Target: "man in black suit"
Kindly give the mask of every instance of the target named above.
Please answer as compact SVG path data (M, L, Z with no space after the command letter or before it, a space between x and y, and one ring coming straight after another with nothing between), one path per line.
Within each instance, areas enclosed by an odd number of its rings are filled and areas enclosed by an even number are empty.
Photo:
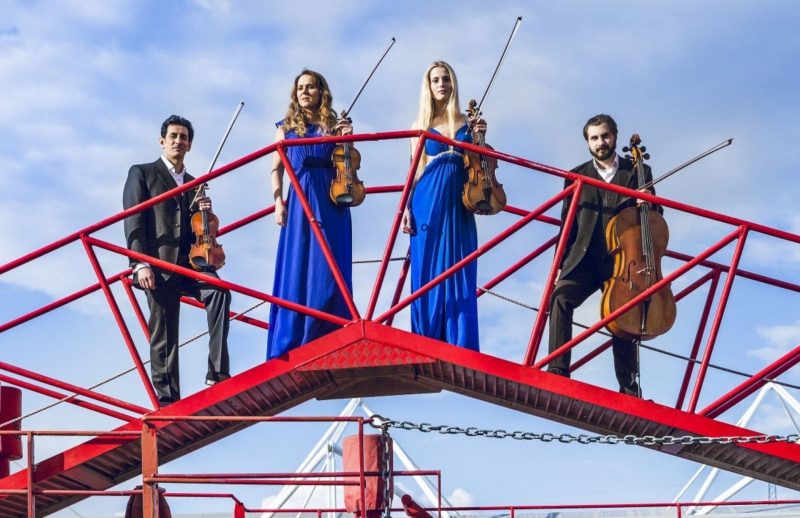
M160 403L164 405L180 400L178 339L180 302L181 294L191 296L205 304L210 334L208 368L206 383L210 385L230 377L227 338L229 326L230 292L211 285L139 262L131 260L131 265L134 269L134 284L146 291L150 314L149 320L151 359L151 378ZM196 191L191 189L125 219L124 226L128 249L184 267L189 267L188 255L194 238L191 227L192 201ZM123 192L123 206L127 209L194 179L185 170L184 159L192 144L194 131L190 121L173 114L162 124L159 142L163 155L153 163L135 165L130 168ZM205 196L197 199L197 209L211 211L211 200ZM205 274L217 276L212 269Z
M611 218L623 209L636 204L637 200L631 199L620 205L624 196L586 184L582 187L578 208L570 230L550 304L549 351L553 352L572 338L573 311L602 286L613 274L614 262L606 247L605 230ZM631 160L616 154L617 125L609 115L601 114L588 119L582 131L593 159L573 169L572 172L591 178L634 189L640 188ZM615 370L621 393L640 396L639 386L637 382L637 354L634 343L615 336L612 341ZM571 356L569 351L549 363L547 371L569 377ZM571 198L567 197L563 203L561 219L563 229ZM647 183L652 179L650 168L645 165L645 174ZM565 180L565 189L572 183Z

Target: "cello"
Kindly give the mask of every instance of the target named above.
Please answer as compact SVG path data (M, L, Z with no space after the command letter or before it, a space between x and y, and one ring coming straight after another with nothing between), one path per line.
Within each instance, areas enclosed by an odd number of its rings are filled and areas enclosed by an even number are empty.
M359 205L364 201L366 193L363 182L357 177L357 172L360 168L361 156L357 149L349 142L345 142L335 147L332 154L332 160L336 173L329 190L329 196L334 205L345 207L354 207ZM348 108L342 112L339 121L349 121L349 114L364 89L379 66L394 44L396 40L393 36L391 42L366 79Z
M660 261L666 251L669 234L667 224L659 212L650 210L650 204L645 202L624 209L611 219L606 229L606 239L609 250L614 259L614 274L603 286L601 309L603 319L652 286L663 278ZM668 284L606 325L607 329L614 335L627 340L647 340L665 333L673 326L676 316L675 299ZM630 146L622 149L631 155L639 186L647 185L643 160L649 158L644 147L639 147L641 140L637 133L630 138Z

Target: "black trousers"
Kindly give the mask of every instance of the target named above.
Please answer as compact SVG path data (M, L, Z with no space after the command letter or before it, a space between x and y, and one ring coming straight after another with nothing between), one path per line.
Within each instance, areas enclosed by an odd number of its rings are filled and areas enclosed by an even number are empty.
M550 299L549 352L554 351L572 339L573 313L587 298L600 289L605 281L610 278L613 272L613 262L609 260L599 261L587 256L576 267L558 280ZM637 366L635 345L630 341L613 336L612 345L616 377L622 393L638 395L639 389L636 379ZM548 371L570 376L571 350L549 362Z
M230 377L229 358L227 342L231 296L229 291L186 277L174 274L165 282L161 282L152 290L145 290L150 310L149 323L150 338L151 378L159 401L165 405L180 400L180 381L178 345L179 331L180 297L184 295L193 297L204 304L207 316L209 335L209 348L207 380L220 381ZM218 277L214 272L208 274Z

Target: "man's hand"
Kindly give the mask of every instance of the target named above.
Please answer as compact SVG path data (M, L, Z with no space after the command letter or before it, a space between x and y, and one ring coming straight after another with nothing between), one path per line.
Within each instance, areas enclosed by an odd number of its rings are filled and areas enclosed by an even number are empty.
M198 199L198 209L200 210L204 210L210 212L212 212L212 205L211 200L209 197L205 196Z
M136 271L137 281L140 287L144 289L155 289L155 277L153 271L148 265Z

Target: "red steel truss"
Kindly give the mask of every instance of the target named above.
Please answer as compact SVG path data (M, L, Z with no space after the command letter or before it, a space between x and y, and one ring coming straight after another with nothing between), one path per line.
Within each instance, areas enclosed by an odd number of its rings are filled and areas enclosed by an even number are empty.
M123 421L117 429L34 464L31 450L27 468L0 480L0 518L25 514L43 516L141 473L156 473L158 463L173 459L253 424L242 416L272 416L312 398L326 398L450 391L597 432L630 435L758 436L762 434L726 423L718 418L768 382L777 379L800 361L800 344L699 409L699 403L735 279L742 278L794 293L800 292L800 285L739 268L748 235L758 233L796 247L800 242L798 235L682 203L585 178L563 170L423 131L400 131L361 135L300 139L277 142L148 201L91 225L0 267L0 276L79 241L97 277L96 283L0 324L0 334L24 324L33 325L46 314L101 290L153 409L147 408L1 361L0 381ZM174 195L219 177L274 152L279 154L307 217L313 222L313 215L285 153L288 146L334 141L360 142L418 137L419 143L403 185L370 187L368 193L401 193L363 317L347 289L340 271L316 224L311 226L350 311L347 319L287 301L244 285L207 276L130 251L94 236L101 230ZM428 290L533 222L557 226L560 221L544 214L589 184L730 226L731 232L694 256L671 250L667 256L682 263L661 281L605 319L596 322L553 353L538 357L556 268L551 265L527 345L516 362L455 347L392 327L393 317ZM95 251L99 249L119 254L343 326L339 330L269 362L258 365L165 408L159 408L135 341L111 286L119 281L146 339L146 320L129 284L130 268L110 275L103 270ZM391 305L375 315L412 182L426 138L488 155L531 171L573 180L572 185L531 210L510 206L505 211L520 218L425 286L402 298L408 267L407 257L396 282ZM578 346L610 321L657 290L694 270L703 274L675 296L678 301L708 285L706 299L674 406L638 399L589 384L548 374L541 369L554 357ZM693 444L652 447L658 450L800 490L800 444L767 441L763 443ZM536 245L477 291L479 297L555 246L555 257L547 264L556 265L564 252L565 239L556 236ZM274 212L271 205L219 230L221 235L238 230ZM608 341L573 362L573 370L581 368L609 347ZM735 248L728 264L716 262L711 257L730 244ZM232 313L234 320L266 330L268 324L258 319ZM147 453L143 429L158 435L158 448ZM210 422L190 418L199 415L231 416ZM159 481L145 478L145 492ZM570 215L577 210L573 200Z

